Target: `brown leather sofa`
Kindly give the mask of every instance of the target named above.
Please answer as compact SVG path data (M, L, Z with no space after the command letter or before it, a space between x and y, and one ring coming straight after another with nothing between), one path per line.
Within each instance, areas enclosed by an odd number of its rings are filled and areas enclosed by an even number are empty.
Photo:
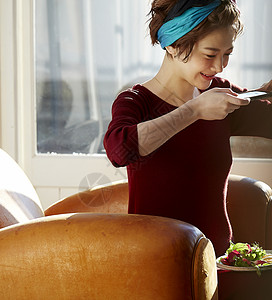
M217 276L214 251L211 243L194 225L171 219L152 216L127 215L128 190L126 181L109 184L76 194L61 200L43 212L39 199L33 187L22 170L4 151L0 150L1 169L0 174L0 249L1 257L0 280L0 291L1 299L23 300L36 299L73 299L112 300L134 299L149 300L218 299L217 286ZM242 176L231 176L229 184L228 207L236 241L257 241L266 249L271 247L271 189L265 184ZM248 221L253 215L255 221L253 229Z
M0 149L0 251L1 255L0 280L0 300L61 300L78 300L82 299L99 300L152 300L217 299L217 277L214 250L212 244L196 227L183 222L167 218L122 213L127 203L127 184L116 185L117 189L110 187L80 194L62 201L55 206L56 212L53 207L47 210L45 216L34 188L22 170L8 154ZM107 213L90 212L75 208L74 204L67 209L71 199L75 199L79 205L85 204L91 210L90 202L99 207L101 192L108 205ZM61 206L70 213L60 214ZM82 213L75 213L75 211L85 211Z

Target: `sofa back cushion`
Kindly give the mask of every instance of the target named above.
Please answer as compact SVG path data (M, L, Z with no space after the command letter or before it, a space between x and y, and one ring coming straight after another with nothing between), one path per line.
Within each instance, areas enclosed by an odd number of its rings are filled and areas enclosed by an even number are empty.
M128 183L127 179L126 179L94 187L92 189L86 190L70 196L55 203L45 210L45 215L52 215L65 213L82 212L109 213L128 213L128 204L129 196Z

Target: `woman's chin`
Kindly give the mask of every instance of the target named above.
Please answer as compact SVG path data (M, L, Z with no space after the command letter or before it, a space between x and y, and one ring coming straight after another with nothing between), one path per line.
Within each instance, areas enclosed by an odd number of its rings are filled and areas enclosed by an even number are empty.
M212 80L209 81L203 82L202 82L196 85L196 87L200 90L205 90L209 88L212 82Z

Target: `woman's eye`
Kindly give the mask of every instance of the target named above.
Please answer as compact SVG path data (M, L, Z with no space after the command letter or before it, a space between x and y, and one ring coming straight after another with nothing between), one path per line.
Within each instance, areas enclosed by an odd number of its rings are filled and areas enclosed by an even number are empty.
M212 59L216 57L216 55L210 55L206 54L205 56L209 59ZM228 53L224 54L224 56L229 56L233 54L231 53Z

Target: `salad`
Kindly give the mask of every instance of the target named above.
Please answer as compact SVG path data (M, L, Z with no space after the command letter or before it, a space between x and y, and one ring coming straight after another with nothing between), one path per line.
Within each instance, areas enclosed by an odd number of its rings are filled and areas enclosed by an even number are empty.
M226 254L219 259L220 263L225 265L239 267L255 267L257 271L258 275L260 275L260 266L271 265L272 261L272 257L266 253L267 252L261 248L257 243L251 245L247 243L233 243L231 242L229 247L226 252Z

